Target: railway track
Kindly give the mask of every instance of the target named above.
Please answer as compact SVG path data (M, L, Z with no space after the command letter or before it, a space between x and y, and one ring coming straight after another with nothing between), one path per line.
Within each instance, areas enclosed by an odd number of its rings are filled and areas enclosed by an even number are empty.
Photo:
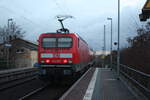
M48 83L43 86L41 86L41 87L34 90L26 94L17 100L58 100L71 86L77 81L79 77L77 78L72 79L70 78L66 78L61 81L56 81Z
M18 69L14 69L10 70L0 71L0 91L1 91L11 88L20 84L23 84L29 81L36 79L38 76L38 70L35 68L22 68Z
M0 96L1 100L18 100L18 98L22 97L27 94L35 90L40 87L45 85L45 83L40 80L36 79L32 79L34 80L31 80L27 82L13 86L14 87L10 87L6 89L4 89L1 91L0 92Z
M26 93L31 91L40 86L44 84L43 82L38 79L38 69L34 68L30 68L31 67L27 68L23 68L13 69L8 70L0 71L0 96L1 100L17 100L18 98Z
M47 85L42 87L35 90L30 93L29 93L24 96L18 99L21 100L58 100L61 95L66 91L67 91L70 86L68 84L67 86L63 85L56 85L52 84L54 85L49 84Z
M59 83L49 83L44 86L40 87L41 88L36 89L33 91L29 93L28 93L22 97L18 99L21 100L57 100L68 91L69 93L70 91L70 86L72 90L72 86L73 88L78 82L79 81L85 76L83 73L83 75L75 79L70 81L69 79L64 81L65 82ZM68 84L64 83L66 82L70 83Z
M3 72L5 73L3 75L1 72L0 77L1 75L0 80L1 85L0 92L0 98L3 100L57 100L67 91L68 91L71 86L80 78L79 76L73 79L72 78L68 78L62 79L64 81L56 81L49 83L44 82L38 79L36 74L37 72L31 69L32 70L25 69L24 71L20 72L20 70L7 72ZM34 72L36 73L33 73Z
M47 88L49 84L47 84L43 86L37 89L36 89L33 91L29 93L18 99L19 100L24 100L31 97L32 96L41 91L45 89L46 89L46 86Z

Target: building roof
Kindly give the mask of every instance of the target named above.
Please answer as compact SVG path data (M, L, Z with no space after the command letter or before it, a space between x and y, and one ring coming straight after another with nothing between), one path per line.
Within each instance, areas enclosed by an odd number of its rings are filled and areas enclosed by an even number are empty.
M21 46L27 48L31 50L37 50L37 44L34 43L30 41L19 38L15 38L17 39L14 39L8 42L11 44L12 44L16 43L20 45L21 43ZM0 46L4 45L6 43L2 43L1 45L0 43Z
M142 12L139 16L141 21L145 21L150 18L150 0L147 0L143 8L142 7Z

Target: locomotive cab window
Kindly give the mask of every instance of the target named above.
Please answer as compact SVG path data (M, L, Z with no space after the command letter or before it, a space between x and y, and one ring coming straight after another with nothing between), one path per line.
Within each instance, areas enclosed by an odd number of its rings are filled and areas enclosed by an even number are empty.
M59 38L58 39L58 48L68 48L72 47L72 38L68 37L61 37Z
M72 38L70 37L45 37L44 39L43 37L42 46L44 48L71 48L72 46Z
M46 37L44 38L43 39L42 44L43 48L56 48L56 38Z

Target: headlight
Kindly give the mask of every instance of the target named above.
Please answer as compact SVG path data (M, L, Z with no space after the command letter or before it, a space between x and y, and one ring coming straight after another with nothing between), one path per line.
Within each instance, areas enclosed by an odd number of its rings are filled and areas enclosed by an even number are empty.
M50 60L48 59L47 58L46 63L50 63Z
M64 58L63 63L67 63L68 62L66 58L65 60Z

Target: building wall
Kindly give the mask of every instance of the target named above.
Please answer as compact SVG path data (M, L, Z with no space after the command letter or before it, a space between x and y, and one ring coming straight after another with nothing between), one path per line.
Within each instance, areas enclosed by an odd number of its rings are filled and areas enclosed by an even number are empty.
M37 62L37 51L36 50L32 50L25 48L24 48L22 46L21 50L23 48L24 49L24 51L23 53L16 53L15 64L15 65L17 68L24 67L33 67L34 63Z
M3 46L0 46L0 58L3 58L4 53L3 50Z
M38 55L36 50L32 50L31 53L30 57L31 55L31 66L32 66L36 63L38 59Z
M7 49L3 47L5 46L1 45L0 46L0 59L4 58L5 59L6 59L6 55Z
M15 54L12 58L14 58L15 66L15 67L19 68L22 67L26 67L31 65L30 58L30 50L27 49L22 47L19 47L13 50L16 51L12 53ZM23 52L17 52L17 50L21 50L22 49L25 51Z

